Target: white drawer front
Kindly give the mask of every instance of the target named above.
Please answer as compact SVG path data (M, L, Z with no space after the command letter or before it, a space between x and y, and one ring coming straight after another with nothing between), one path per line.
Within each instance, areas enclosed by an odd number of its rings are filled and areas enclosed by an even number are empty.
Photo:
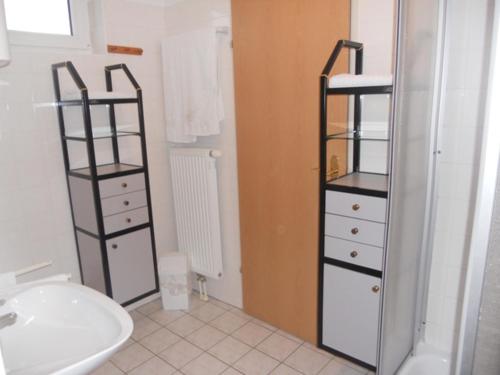
M103 216L107 216L126 211L141 207L145 207L147 205L146 190L141 190L139 191L112 197L106 198L101 200L101 204Z
M376 197L332 191L326 191L325 212L367 220L382 222L386 222L386 199Z
M99 181L100 198L104 198L108 197L145 189L145 181L143 173L138 173L120 177L112 178Z
M119 214L104 217L104 225L105 233L108 234L115 232L133 227L139 225L147 223L149 220L147 207L137 209L133 210L124 212Z
M376 365L377 342L379 319L379 311L381 282L379 278L330 265L324 265L323 311L323 344L371 365Z
M355 242L344 240L337 238L325 236L324 243L325 257L331 258L346 262L360 266L378 270L382 270L382 264L383 248L371 246Z
M106 245L108 257L113 299L119 303L123 303L153 290L156 288L152 243L151 241L150 228L132 232L106 241Z
M385 224L369 221L362 220L341 216L329 214L325 214L325 233L326 235L379 247L384 247Z

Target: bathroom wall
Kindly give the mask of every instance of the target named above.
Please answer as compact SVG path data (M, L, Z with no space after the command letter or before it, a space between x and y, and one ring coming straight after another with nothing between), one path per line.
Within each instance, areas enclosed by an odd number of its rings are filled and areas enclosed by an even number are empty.
M432 251L433 251L427 311L425 338L431 343L449 352L453 352L459 321L459 316L467 255L470 238L479 150L481 138L482 114L482 105L486 85L485 78L488 58L483 49L488 47L488 40L490 24L488 19L489 9L493 2L489 0L458 0L448 2L447 19L446 56L444 96L444 106L438 133L438 148L440 152L437 158L437 208Z
M140 47L144 49L144 56L109 55L76 50L11 46L12 62L8 67L0 69L0 176L0 272L15 270L42 261L54 261L53 267L29 275L34 277L61 272L71 272L74 280L79 280L79 272L56 115L50 64L66 60L73 61L85 82L92 87L101 90L105 87L103 65L125 62L142 86L144 95L146 128L150 167L152 198L157 249L159 253L176 249L176 239L174 218L169 209L172 205L170 192L171 186L167 167L167 149L165 140L160 57L160 43L165 31L162 1L105 0L93 2L99 6L96 12L105 21L97 30L102 42Z
M362 42L364 46L363 51L363 74L388 75L393 74L395 18L395 0L381 0L376 2L369 0L351 0L351 40ZM367 95L362 97L362 128L376 130L384 129L389 120L391 95ZM387 173L387 158L388 144L384 142L363 142L360 167L363 171L381 173ZM351 55L350 71L354 73L354 51ZM351 98L351 108L350 118L353 119L353 103Z
M173 35L191 30L212 26L224 28L228 33L218 33L219 70L221 81L225 118L220 135L207 137L199 137L196 143L184 145L168 143L167 147L190 147L213 148L222 151L222 156L217 161L219 200L221 219L221 227L224 274L220 280L207 279L208 294L237 306L242 306L242 285L240 269L241 262L240 249L239 215L236 146L236 128L234 110L233 60L231 44L231 7L230 0L185 0L176 2L171 6L165 7L165 15L166 35ZM174 215L173 207L169 205L169 215Z

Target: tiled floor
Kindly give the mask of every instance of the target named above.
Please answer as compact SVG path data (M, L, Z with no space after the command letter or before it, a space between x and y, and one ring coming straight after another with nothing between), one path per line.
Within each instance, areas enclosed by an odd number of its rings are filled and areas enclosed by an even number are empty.
M131 339L104 365L92 375L117 375L121 374L140 375L213 375L217 374L234 375L240 374L251 375L263 375L267 374L282 375L358 375L371 374L368 371L323 351L266 323L253 318L236 308L213 299L208 302L201 302L197 296L193 294L190 312L163 311L159 299L142 306L131 313L135 326Z

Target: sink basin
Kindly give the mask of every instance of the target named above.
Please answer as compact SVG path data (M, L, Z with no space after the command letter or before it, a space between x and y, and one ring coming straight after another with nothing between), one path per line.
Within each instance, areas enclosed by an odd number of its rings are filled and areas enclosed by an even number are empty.
M0 309L0 316L12 312L17 313L17 320L15 324L0 329L0 346L7 374L12 375L30 375L49 374L66 375L87 374L101 365L128 339L132 332L133 324L129 314L118 304L106 296L92 289L80 285L67 282L52 282L51 281L17 286L5 293L0 293L0 298L7 301Z

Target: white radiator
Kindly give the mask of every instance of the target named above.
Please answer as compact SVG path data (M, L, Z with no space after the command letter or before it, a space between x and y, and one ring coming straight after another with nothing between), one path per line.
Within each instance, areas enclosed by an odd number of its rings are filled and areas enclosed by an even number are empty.
M170 158L175 212L179 250L188 254L190 258L192 271L202 275L217 278L222 277L222 247L221 243L216 163L214 156L219 152L206 149L175 148L170 151Z

